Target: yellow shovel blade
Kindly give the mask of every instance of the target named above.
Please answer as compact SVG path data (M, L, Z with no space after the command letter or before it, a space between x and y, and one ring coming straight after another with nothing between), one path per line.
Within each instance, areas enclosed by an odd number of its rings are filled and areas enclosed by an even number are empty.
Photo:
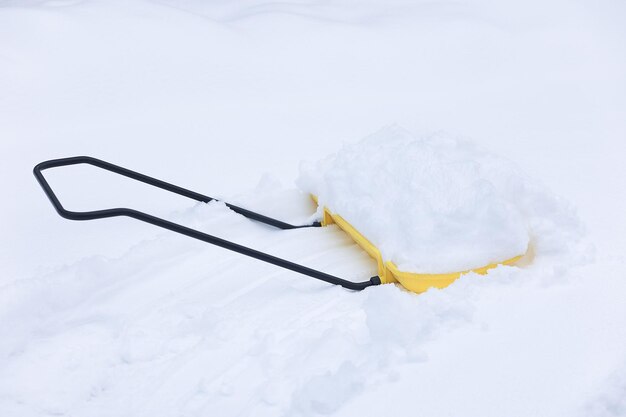
M488 270L496 267L499 265L513 265L525 255L519 255L501 262L495 263L469 270L457 272L432 274L408 272L399 270L393 262L389 261L384 261L380 252L370 241L357 230L352 225L339 215L331 212L328 208L324 207L322 226L326 226L331 224L335 224L346 233L364 250L373 258L376 260L378 268L378 274L383 284L397 282L408 290L417 293L421 293L432 287L439 288L444 288L449 285L464 274L472 272L480 274L486 274ZM312 196L313 200L317 203L317 196Z

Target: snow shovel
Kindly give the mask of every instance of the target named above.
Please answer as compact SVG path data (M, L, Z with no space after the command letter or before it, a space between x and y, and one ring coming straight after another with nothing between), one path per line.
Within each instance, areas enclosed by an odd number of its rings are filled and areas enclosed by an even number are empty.
M352 290L362 290L370 286L389 283L398 283L408 290L419 294L431 288L444 288L466 273L486 274L489 270L500 265L512 265L522 258L524 254L503 261L464 271L443 273L427 273L401 270L390 260L385 260L378 248L341 216L324 207L322 221L306 225L292 225L231 204L225 203L231 210L253 220L284 230L300 228L325 226L335 224L346 233L377 262L378 274L363 282L353 282L226 240L130 208L114 208L102 210L82 212L69 211L64 208L43 176L42 171L46 169L77 164L89 164L121 175L198 201L207 203L216 199L92 157L82 156L45 161L35 166L34 173L39 183L57 211L62 217L73 220L89 220L120 216L126 216L230 250L265 262Z

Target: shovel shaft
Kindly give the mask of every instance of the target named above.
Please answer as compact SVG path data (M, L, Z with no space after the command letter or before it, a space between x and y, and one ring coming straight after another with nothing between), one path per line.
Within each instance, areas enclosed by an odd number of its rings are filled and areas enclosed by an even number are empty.
M94 158L86 156L81 156L44 161L36 166L33 171L37 180L59 215L69 220L91 220L122 216L133 218L211 244L320 280L352 290L361 290L369 286L381 284L379 276L371 277L368 281L358 282L353 282L247 247L170 221L136 210L128 208L113 208L101 210L77 212L65 209L45 178L41 171L52 168L80 164L89 164L153 186L199 201L207 203L216 199L113 164ZM250 219L284 230L308 227L320 227L319 221L308 225L292 225L231 204L224 203L232 210Z

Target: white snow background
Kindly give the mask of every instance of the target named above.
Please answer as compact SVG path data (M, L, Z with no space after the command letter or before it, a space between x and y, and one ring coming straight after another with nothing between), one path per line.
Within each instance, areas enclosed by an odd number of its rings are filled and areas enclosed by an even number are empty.
M171 0L51 1L0 1L0 272L0 416L313 416L317 415L480 416L626 416L626 166L626 5L621 1L292 1L288 2ZM318 159L393 123L421 135L439 131L471 141L512 161L574 211L579 220L560 226L580 237L580 251L564 248L521 268L499 268L483 278L469 274L444 290L415 295L390 285L350 292L125 218L73 223L57 216L30 172L38 161L65 156L90 155L290 221L305 221L316 209L294 186L301 161ZM73 167L46 174L68 208L79 210L130 206L354 280L375 272L374 263L335 228L281 232L246 220L218 204L204 206L85 167Z

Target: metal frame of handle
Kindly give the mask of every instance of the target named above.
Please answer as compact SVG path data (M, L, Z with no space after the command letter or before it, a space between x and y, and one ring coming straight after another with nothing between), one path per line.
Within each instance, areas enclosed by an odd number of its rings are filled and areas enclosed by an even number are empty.
M113 208L101 210L77 212L65 209L46 180L42 172L47 169L80 164L87 164L142 182L198 201L207 203L216 199L113 164L102 160L87 156L78 156L44 161L34 167L33 172L37 180L50 201L60 216L72 220L91 220L122 216L129 217L230 250L274 265L352 290L361 290L367 287L380 284L380 278L375 276L364 282L352 282L287 260L208 234L199 231L140 211L128 208ZM231 204L224 203L232 210L250 219L284 230L321 226L319 222L306 225L292 225Z

